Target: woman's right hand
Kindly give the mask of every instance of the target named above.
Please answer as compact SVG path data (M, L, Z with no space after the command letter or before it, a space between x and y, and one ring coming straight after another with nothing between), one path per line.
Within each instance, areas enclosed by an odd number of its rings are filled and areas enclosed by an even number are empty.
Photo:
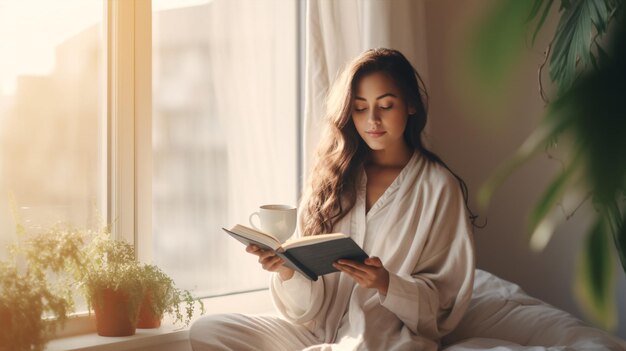
M259 257L258 261L262 266L263 269L272 272L277 272L280 276L280 278L284 281L291 279L295 271L283 265L284 261L281 257L277 256L273 251L269 250L264 250L255 245L249 245L246 247L246 251Z

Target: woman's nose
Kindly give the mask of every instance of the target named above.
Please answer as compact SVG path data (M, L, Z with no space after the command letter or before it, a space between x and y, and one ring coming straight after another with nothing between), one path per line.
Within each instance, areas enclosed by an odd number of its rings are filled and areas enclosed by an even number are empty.
M370 109L370 113L368 115L368 123L375 125L379 125L381 122L380 118L377 113L376 110L377 109Z

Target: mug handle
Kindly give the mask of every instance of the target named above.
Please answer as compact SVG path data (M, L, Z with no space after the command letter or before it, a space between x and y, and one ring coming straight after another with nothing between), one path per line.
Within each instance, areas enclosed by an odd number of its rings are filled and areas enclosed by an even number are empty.
M253 212L249 217L249 222L252 227L257 230L261 231L261 229L259 228L254 224L252 218L256 215L259 219L260 221L260 216L259 212Z

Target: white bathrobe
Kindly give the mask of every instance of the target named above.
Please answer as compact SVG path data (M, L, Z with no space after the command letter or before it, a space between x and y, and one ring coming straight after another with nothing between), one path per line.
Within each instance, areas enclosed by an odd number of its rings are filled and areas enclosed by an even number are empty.
M427 160L416 152L409 162L394 181L366 214L365 196L367 179L364 170L360 173L355 207L335 226L334 231L348 234L371 256L379 256L390 276L387 296L381 296L377 290L359 287L348 275L339 272L325 275L313 283L296 272L292 279L283 282L277 274L273 275L270 288L275 306L286 321L270 317L254 317L238 315L211 317L212 337L201 331L210 328L204 322L192 329L191 337L194 350L199 350L213 339L220 337L208 349L241 349L280 350L436 350L441 337L451 331L459 322L470 300L473 286L474 256L471 227L458 181L452 174L439 164ZM228 339L240 338L237 345L229 344Z

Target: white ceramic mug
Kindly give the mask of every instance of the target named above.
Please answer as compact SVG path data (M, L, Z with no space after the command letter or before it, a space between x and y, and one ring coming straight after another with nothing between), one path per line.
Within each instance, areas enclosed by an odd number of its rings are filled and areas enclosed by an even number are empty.
M249 221L252 227L263 232L271 234L277 238L281 243L287 240L295 231L297 219L297 211L296 207L288 205L273 205L264 205L259 207L259 211L251 214L249 218ZM252 217L258 216L260 220L260 226L255 225Z

